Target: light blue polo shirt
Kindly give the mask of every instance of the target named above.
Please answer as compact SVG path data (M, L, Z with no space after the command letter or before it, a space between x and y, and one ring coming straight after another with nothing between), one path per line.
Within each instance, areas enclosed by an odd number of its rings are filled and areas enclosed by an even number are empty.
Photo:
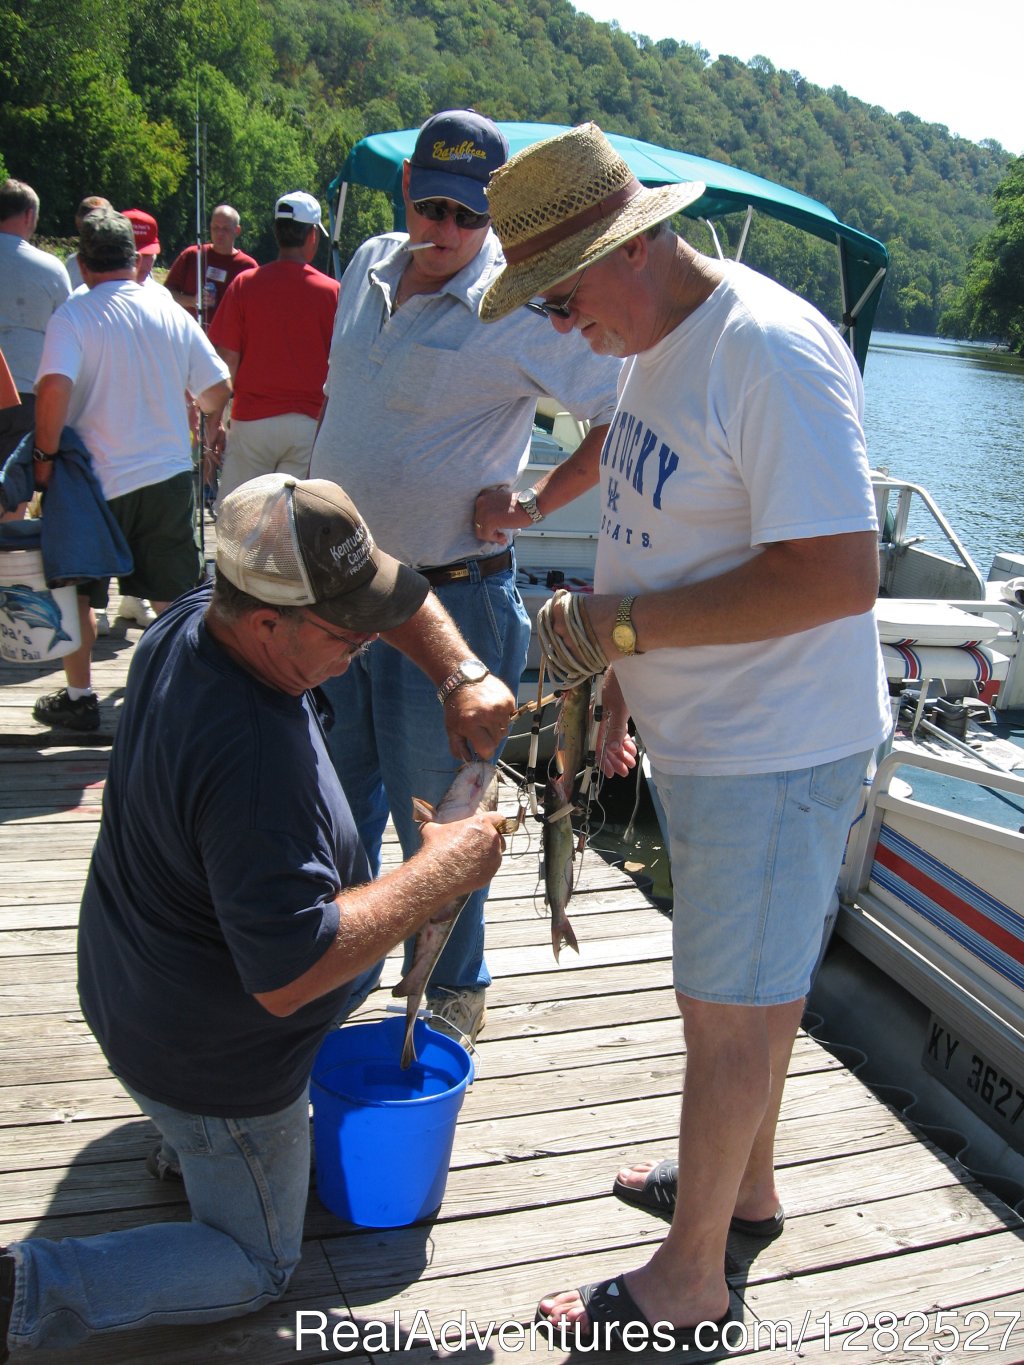
M355 501L382 549L418 566L435 566L490 553L473 534L472 515L477 492L489 484L514 483L527 459L537 400L548 395L576 417L606 424L615 412L619 359L594 355L578 333L559 335L548 321L524 308L491 325L479 322L480 297L504 262L497 238L489 232L477 257L435 294L414 295L392 314L391 301L408 259L405 234L387 234L367 241L355 254L344 276L329 361L327 412L313 452L310 474L339 482Z

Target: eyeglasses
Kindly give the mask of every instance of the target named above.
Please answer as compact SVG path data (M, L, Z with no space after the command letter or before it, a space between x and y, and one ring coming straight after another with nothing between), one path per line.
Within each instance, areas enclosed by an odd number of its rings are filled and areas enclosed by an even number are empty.
M580 285L588 267L584 267L575 285L568 295L562 301L550 302L539 300L530 300L524 305L530 310L546 318L557 317L561 319L569 319L571 315L571 303Z
M429 221L437 223L443 222L450 216L454 221L456 226L462 229L477 229L487 226L490 221L490 215L486 213L476 213L460 205L451 205L443 200L431 199L412 202L415 212Z
M309 613L303 612L302 619L307 623L312 625L326 635L337 644L344 645L349 653L356 654L362 652L377 638L376 633L366 633L357 638L335 633Z

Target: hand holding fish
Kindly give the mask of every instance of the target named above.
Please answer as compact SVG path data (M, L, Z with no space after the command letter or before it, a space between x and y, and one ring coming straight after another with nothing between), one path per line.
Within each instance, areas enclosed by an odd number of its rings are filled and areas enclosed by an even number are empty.
M516 701L508 687L498 678L491 673L481 681L459 687L444 702L444 717L451 753L466 762L476 757L490 758L507 733L516 709Z
M453 897L464 896L488 884L500 866L505 846L503 834L507 818L497 812L480 809L456 821L440 822L432 818L421 825L423 848L438 856L447 888Z

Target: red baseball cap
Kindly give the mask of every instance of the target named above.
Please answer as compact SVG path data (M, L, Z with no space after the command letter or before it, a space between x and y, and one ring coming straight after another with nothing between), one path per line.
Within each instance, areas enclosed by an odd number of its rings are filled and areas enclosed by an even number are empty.
M160 253L161 248L158 236L158 227L155 219L151 214L139 209L129 209L123 211L123 216L131 222L135 237L136 252L141 255L156 255Z

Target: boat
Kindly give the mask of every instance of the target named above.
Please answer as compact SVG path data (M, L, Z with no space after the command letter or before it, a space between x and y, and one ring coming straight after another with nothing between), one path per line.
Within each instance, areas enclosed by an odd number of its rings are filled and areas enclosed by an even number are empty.
M902 1096L901 1104L1003 1197L1024 1211L1024 552L1000 553L985 578L925 488L879 470L871 472L879 521L879 595L875 610L893 705L893 736L882 747L848 846L839 896L810 1002L827 1037L862 1052L866 1077ZM611 133L607 136L646 186L701 179L708 188L685 212L705 222L718 255L724 255L713 218L742 213L734 259L741 259L755 210L837 245L841 294L835 320L862 369L889 260L883 244L840 222L825 205L736 168ZM599 508L597 489L516 536L520 589L532 617L556 587L592 591ZM391 194L396 227L404 226L400 165L412 152L417 129L370 136L355 145L328 191L335 248L348 185L363 184ZM520 487L527 487L578 445L585 431L568 415L541 404ZM565 130L561 125L501 123L512 152ZM539 656L534 636L520 695L536 697Z

